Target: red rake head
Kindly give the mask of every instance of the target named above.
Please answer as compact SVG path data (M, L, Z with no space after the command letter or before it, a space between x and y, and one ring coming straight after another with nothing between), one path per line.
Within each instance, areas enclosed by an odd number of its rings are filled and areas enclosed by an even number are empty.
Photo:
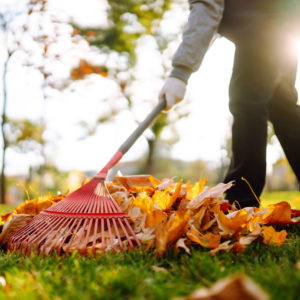
M60 255L64 252L67 256L69 252L77 251L84 255L88 253L94 254L108 250L114 251L121 250L128 244L129 248L133 249L135 245L140 246L140 243L128 222L126 214L122 212L115 201L108 192L104 183L104 176L95 176L92 180L65 198L48 209L43 211L35 217L24 227L13 235L11 237L8 244L8 248L13 251L20 251L27 255L33 250L46 254L52 254L54 250Z

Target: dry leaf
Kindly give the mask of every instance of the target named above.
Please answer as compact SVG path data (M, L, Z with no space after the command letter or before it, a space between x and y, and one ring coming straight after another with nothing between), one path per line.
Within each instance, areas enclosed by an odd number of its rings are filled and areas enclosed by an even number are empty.
M0 246L5 245L8 241L11 235L19 230L27 224L33 217L32 215L25 214L21 214L17 215L13 214L11 219L4 225L2 233L0 235Z
M168 273L167 269L166 269L162 267L160 267L153 265L152 268L154 272L157 272Z
M143 244L143 249L147 250L153 247L158 255L162 255L170 247L183 248L187 253L191 253L189 247L193 242L211 249L210 254L214 255L220 251L240 252L260 236L264 243L280 246L286 239L286 231L277 232L271 227L265 226L272 224L294 224L300 221L300 211L290 209L289 203L283 202L271 205L265 208L256 208L250 207L239 210L223 199L223 193L232 186L232 182L225 184L221 183L212 188L206 187L207 179L201 179L193 185L189 182L182 184L182 180L175 184L173 177L159 180L150 175L135 175L125 176L119 173L116 180L106 182L106 187L111 195L123 212L127 214L129 222L134 232ZM117 235L113 227L112 232L112 237L111 241L106 227L104 233L104 245L102 245L102 233L99 228L95 231L94 224L89 231L88 226L82 224L66 238L62 249L70 248L70 251L75 251L77 244L80 250L87 245L87 252L91 253L95 251L101 253L103 248L119 251ZM14 213L22 218L22 214L37 215L41 211L66 197L68 193L54 197L46 196L24 202L13 212L0 216L0 222L4 224L4 229L10 224L10 220ZM43 245L47 253L64 241L62 237L67 228L62 228L62 232L53 230L53 233ZM127 244L123 231L119 228L121 240L126 248ZM4 236L8 233L3 232L1 236L5 247L7 240ZM33 230L32 236L33 240L35 233Z
M265 300L269 299L268 295L251 279L243 276L237 276L233 278L226 278L219 281L209 288L204 288L197 290L185 298L179 298L182 300L244 300Z
M210 255L213 256L218 253L218 252L231 250L231 249L233 245L230 245L231 241L232 240L228 240L220 244L219 245L218 247L210 251Z
M187 208L192 209L196 209L200 207L203 202L206 198L215 198L222 197L224 192L230 188L231 188L233 184L232 180L231 182L224 184L225 183L221 183L209 189L207 187L201 192L194 197L190 202L187 207Z
M184 249L186 253L190 254L190 250L186 245L185 243L186 239L187 238L180 238L176 243L175 248L178 252L180 247L181 248Z
M238 211L231 214L225 215L221 210L219 213L217 219L219 227L223 230L224 234L228 234L231 235L246 225L251 216L249 216L245 209L243 209Z
M220 243L221 237L220 235L217 235L209 232L205 234L201 234L194 226L191 226L190 230L187 233L187 237L191 240L199 244L204 247L213 249L218 247Z
M275 229L271 226L263 226L262 229L263 242L266 244L280 246L285 242L287 234L286 230L282 230L279 232L275 231Z
M251 233L246 236L244 236L239 239L239 243L245 246L249 245L250 244L260 236L261 230L260 228L259 230L257 230Z
M264 218L268 224L283 224L290 223L291 221L291 208L289 203L285 202L282 202L270 205L269 205L265 208L270 211L270 214L267 214L265 218Z

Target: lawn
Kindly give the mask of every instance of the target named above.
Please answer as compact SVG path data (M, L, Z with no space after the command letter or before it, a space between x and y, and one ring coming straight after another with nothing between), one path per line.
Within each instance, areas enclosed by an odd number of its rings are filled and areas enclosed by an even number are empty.
M109 253L98 259L72 256L68 258L46 257L34 256L27 258L14 254L6 254L0 251L0 275L6 279L6 285L0 288L0 299L157 299L171 299L175 297L185 296L197 288L209 286L221 278L235 274L246 274L262 287L273 299L299 299L300 287L300 271L296 269L296 264L300 259L300 225L295 225L287 228L289 238L282 247L270 246L259 243L253 243L242 254L224 253L219 254L214 257L209 256L208 251L196 246L192 248L192 254L176 253L171 249L163 258L157 258L151 250L144 253L140 250L112 255ZM262 197L264 204L273 200L277 201L288 200L299 204L299 193L288 192L286 193L272 193L266 194ZM161 271L155 271L153 266L162 267Z
M276 192L266 192L261 195L262 206L265 206L269 204L277 203L282 201L286 201L289 202L292 208L300 209L300 192L298 191L280 191Z

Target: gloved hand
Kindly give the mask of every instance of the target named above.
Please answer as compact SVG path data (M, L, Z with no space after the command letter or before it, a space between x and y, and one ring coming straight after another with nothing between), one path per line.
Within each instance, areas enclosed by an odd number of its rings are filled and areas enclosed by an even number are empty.
M159 99L161 100L164 96L166 97L167 105L165 109L166 111L171 109L172 107L183 99L186 91L186 83L183 81L174 77L168 77L166 80L164 85L159 94Z

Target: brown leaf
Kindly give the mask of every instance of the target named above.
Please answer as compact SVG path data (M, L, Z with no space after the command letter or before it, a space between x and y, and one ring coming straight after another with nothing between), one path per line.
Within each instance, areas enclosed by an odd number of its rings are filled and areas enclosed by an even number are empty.
M186 245L185 243L186 239L187 238L180 238L176 243L175 248L178 252L180 247L181 248L185 250L185 253L186 251L189 255L190 254L190 250Z
M17 214L19 215L13 214L11 220L4 224L4 225L2 233L0 235L0 246L5 246L9 239L11 235L19 230L25 226L33 217L32 215L26 214Z
M210 255L213 256L219 252L223 251L227 251L231 249L233 245L230 245L231 241L232 240L228 240L220 244L219 245L218 247L210 251Z
M184 298L179 298L182 300L241 300L266 300L270 297L251 279L240 275L233 278L226 278L219 281L209 288L204 288L197 290L188 296Z
M259 237L260 233L261 233L261 229L257 230L251 233L246 236L244 236L239 239L239 243L245 246L249 245L250 244Z

